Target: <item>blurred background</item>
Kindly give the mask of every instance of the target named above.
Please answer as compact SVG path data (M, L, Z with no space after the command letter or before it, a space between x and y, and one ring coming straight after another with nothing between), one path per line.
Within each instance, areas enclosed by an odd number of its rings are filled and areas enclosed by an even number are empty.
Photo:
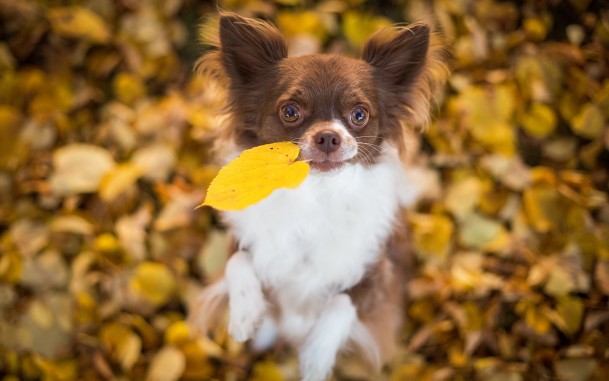
M217 169L209 156L209 132L217 127L222 89L192 73L195 60L204 52L198 35L215 28L217 8L272 20L288 38L292 55L323 51L357 55L370 32L391 24L433 19L444 40L452 76L434 106L432 124L421 139L414 162L424 170L425 197L404 217L411 228L417 264L407 285L411 295L397 359L376 380L586 381L609 378L609 3L590 0L500 0L370 1L363 0L279 1L112 0L66 1L0 0L0 380L259 380L295 380L297 364L286 347L258 355L231 341L222 326L208 340L194 336L184 321L188 305L202 285L222 272L226 257L227 238L210 209L196 209ZM346 361L337 372L337 380L370 379L360 363Z

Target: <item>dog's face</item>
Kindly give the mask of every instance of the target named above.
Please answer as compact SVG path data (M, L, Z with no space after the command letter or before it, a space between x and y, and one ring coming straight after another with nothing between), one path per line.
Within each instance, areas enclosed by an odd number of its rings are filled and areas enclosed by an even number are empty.
M244 147L282 141L294 141L301 147L301 159L309 162L314 172L331 172L353 163L373 164L381 154L381 143L396 142L401 138L402 129L401 122L408 113L412 86L423 69L429 44L429 27L417 25L408 29L397 29L373 36L365 47L361 60L333 55L318 55L288 58L286 44L277 29L265 23L232 15L222 15L220 21L221 62L230 81L230 104L232 115L237 126L237 143Z

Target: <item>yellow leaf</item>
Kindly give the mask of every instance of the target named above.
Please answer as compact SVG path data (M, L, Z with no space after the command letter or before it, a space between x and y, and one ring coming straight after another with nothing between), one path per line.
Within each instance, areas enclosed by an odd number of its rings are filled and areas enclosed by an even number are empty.
M254 364L252 381L283 381L284 377L278 365L270 361L265 361Z
M49 307L39 300L35 300L30 306L29 315L35 324L42 328L48 328L56 323L52 311Z
M184 371L186 362L184 354L179 350L174 347L166 346L159 351L152 359L146 380L149 381L173 381L178 380Z
M123 72L121 72L113 79L113 89L117 99L122 102L129 105L133 104L139 98L146 94L146 87L142 80L137 76Z
M207 352L202 344L207 340L210 342L212 341L208 339L204 339L199 341L192 341L181 345L180 348L185 357L185 368L183 372L182 378L186 380L205 380L210 379L211 374L215 371L207 356Z
M551 108L541 103L534 103L529 111L522 116L521 123L524 130L530 135L537 138L544 138L549 136L555 131L556 125L556 116Z
M21 144L18 138L19 134L19 130L22 124L23 116L17 108L5 105L0 105L0 167L10 168L19 164L18 158Z
M16 251L12 251L5 252L0 258L0 281L10 283L17 283L21 276L23 265L23 260L22 256Z
M301 35L312 35L320 41L325 39L327 34L326 29L319 14L313 11L308 11L292 12L284 11L277 14L277 23L280 30L288 37L295 37Z
M110 324L103 326L99 335L100 340L106 351L109 352L113 359L121 364L122 367L125 371L131 369L139 357L142 345L140 337L129 328L119 323L110 323Z
M542 308L532 303L526 308L524 317L527 325L535 331L540 334L545 334L550 330L551 326L550 320L548 318L546 312L545 314Z
M591 139L598 138L604 132L604 116L598 107L592 104L585 104L578 114L574 116L571 122L571 126L575 134L584 138Z
M583 317L584 309L584 304L580 298L567 295L557 298L557 304L556 309L561 319L560 329L564 332L571 335L576 333L580 329Z
M166 266L160 263L150 262L144 262L138 265L133 276L130 281L130 289L134 292L142 297L149 302L157 306L164 305L173 294L176 288L175 279L173 275Z
M191 340L191 336L192 337L189 325L183 321L176 321L167 328L165 332L164 337L166 344L171 345L178 346Z
M458 368L464 367L470 360L468 355L457 345L454 345L448 348L448 358L451 365Z
M278 188L297 188L307 176L310 169L309 164L301 161L295 161L299 153L299 147L293 143L281 142L256 147L242 152L240 156L221 169L208 188L207 194L202 206L210 206L220 210L241 210L265 198Z
M101 17L87 8L76 6L70 7L60 7L49 9L49 21L54 32L63 37L74 38L80 38L97 43L103 43L108 41L110 37L110 33L107 26Z
M440 215L433 215L416 214L409 216L409 221L412 226L414 243L417 253L422 256L425 261L432 260L443 260L447 257L451 244L454 228L452 221L448 217Z
M484 250L494 252L503 251L507 246L509 237L504 226L498 221L486 217L480 214L474 213L463 220L459 235L459 239L462 245L469 248Z
M55 361L41 357L35 357L34 362L43 374L44 375L43 380L64 381L70 381L78 378L78 363L76 359L62 360Z
M482 183L476 176L468 176L452 183L448 188L444 200L446 208L456 217L460 219L466 218L471 213L479 202L482 189Z
M114 168L104 175L101 180L99 192L100 197L105 201L111 201L133 186L137 180L141 177L144 172L142 168L136 164L126 163L127 164L122 164Z
M564 209L565 205L555 187L547 185L537 185L528 189L523 192L523 204L525 213L531 226L538 232L546 233L557 228L564 219Z
M456 108L461 113L463 122L474 140L489 151L509 156L514 155L516 144L515 132L512 126L512 122L514 90L512 86L504 85L496 88L486 88L478 86L473 86L463 91L456 100Z
M343 31L349 43L356 47L363 47L368 38L376 31L389 26L392 23L384 17L352 11L348 11L343 16Z

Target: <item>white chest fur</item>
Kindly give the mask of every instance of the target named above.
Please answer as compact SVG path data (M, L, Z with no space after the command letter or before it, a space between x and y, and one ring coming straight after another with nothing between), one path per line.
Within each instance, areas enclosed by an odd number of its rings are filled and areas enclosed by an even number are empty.
M281 310L295 314L314 314L315 305L323 305L323 300L356 284L361 280L369 264L375 261L392 228L399 205L407 196L413 196L406 185L404 171L394 150L385 146L384 160L372 166L350 165L337 173L327 174L311 174L296 190L278 189L266 199L242 211L230 212L225 215L235 234L241 248L250 252L254 269L264 288L275 296Z

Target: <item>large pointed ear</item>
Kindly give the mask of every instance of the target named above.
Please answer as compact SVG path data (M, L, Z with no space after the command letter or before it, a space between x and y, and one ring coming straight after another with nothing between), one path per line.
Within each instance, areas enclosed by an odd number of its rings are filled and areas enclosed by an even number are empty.
M408 87L414 83L422 72L425 65L430 43L430 27L424 24L415 24L405 28L396 28L383 30L373 35L366 44L361 58L375 68L375 73L378 79L391 86L397 86L403 89Z
M261 21L246 18L230 13L225 13L220 16L220 37L222 62L229 77L233 83L244 85L250 84L258 74L287 56L287 47L285 41L278 30L269 24Z

